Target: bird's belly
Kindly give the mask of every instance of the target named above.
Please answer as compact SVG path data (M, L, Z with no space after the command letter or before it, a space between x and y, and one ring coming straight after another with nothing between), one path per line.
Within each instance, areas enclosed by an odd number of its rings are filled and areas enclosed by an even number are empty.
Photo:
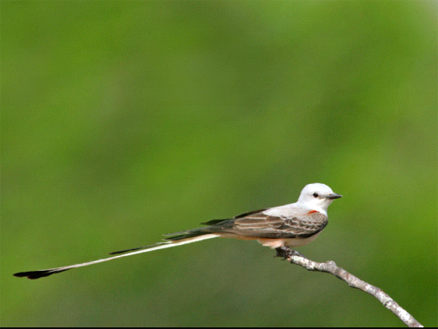
M298 238L294 238L272 239L268 239L262 238L258 239L259 243L260 243L264 246L271 247L269 248L275 249L283 246L290 247L299 247L307 244L311 242L316 239L316 238L320 233L320 232L310 237L302 239Z

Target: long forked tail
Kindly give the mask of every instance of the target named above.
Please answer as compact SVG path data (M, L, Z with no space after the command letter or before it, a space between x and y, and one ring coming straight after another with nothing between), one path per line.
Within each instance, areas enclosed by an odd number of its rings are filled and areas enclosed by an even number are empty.
M167 238L169 241L160 242L152 245L109 253L112 254L122 254L115 256L89 262L54 268L43 270L21 272L12 274L17 277L26 277L30 279L36 279L63 272L70 269L87 266L120 258L153 251L161 249L169 248L204 240L218 237L217 234L202 233L196 229L188 231L172 234L172 237ZM125 253L129 251L133 252Z

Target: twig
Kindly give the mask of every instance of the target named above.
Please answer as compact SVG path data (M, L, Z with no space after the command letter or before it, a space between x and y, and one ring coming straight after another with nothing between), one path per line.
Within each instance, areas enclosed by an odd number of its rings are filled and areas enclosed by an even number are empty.
M338 266L332 261L328 261L324 263L318 263L308 259L296 251L286 247L277 248L277 256L288 260L290 263L301 266L311 271L317 271L330 273L347 283L350 287L359 289L372 295L378 299L383 305L395 314L409 327L424 327L405 310L401 307L387 294L379 288L369 284L366 282L361 280Z

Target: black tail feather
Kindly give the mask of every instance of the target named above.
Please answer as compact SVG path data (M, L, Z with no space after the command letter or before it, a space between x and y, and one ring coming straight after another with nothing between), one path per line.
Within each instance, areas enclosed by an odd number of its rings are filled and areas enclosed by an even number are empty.
M118 251L107 253L110 255L114 255L121 254L126 252L139 250L144 248L146 247L136 247L138 248L134 248Z
M145 246L133 248L128 249L119 251L111 252L107 254L111 255L115 255L124 253L138 250L147 249L162 245L171 243L169 242L165 241L167 242L159 242L152 245Z
M69 269L58 269L60 270L54 269L51 269L47 270L41 270L35 271L21 272L13 274L14 276L19 277L26 277L29 279L36 279L48 276L54 274L62 272L67 270Z
M187 230L189 231L178 232L170 234L165 234L166 238L165 239L169 241L176 241L194 237L210 234L212 232L208 232L203 228L197 228L199 229Z
M215 219L205 222L200 223L203 225L216 225L222 223L226 221L229 221L229 219Z

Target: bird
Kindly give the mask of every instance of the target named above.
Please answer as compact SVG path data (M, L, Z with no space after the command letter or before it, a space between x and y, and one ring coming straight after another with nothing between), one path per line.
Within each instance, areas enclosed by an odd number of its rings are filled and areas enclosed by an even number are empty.
M174 247L218 237L246 240L256 240L264 246L279 250L285 247L293 248L305 245L313 241L328 224L327 210L332 201L342 197L342 195L334 193L330 187L321 183L313 183L305 186L302 190L297 202L280 206L256 210L237 215L230 219L216 219L201 223L206 226L165 235L164 241L149 245L108 253L114 256L88 262L42 270L19 272L12 275L19 277L26 277L30 279L37 279L72 269L91 265L124 257L157 250Z

